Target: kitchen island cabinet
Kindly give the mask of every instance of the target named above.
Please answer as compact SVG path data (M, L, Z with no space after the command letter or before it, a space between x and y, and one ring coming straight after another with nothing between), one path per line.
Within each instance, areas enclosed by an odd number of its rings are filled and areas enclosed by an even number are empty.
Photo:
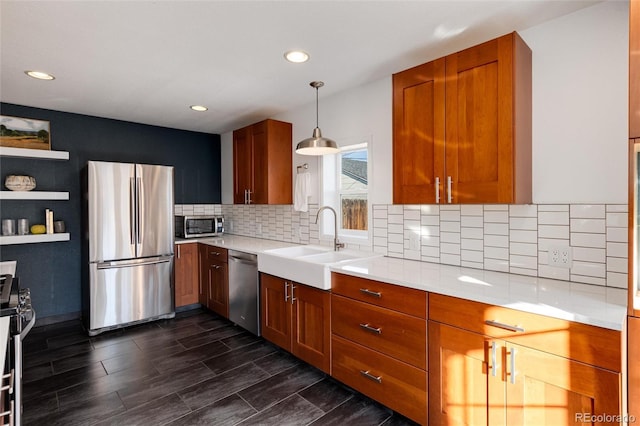
M587 416L617 416L621 415L620 332L554 319L446 296L429 294L429 356L430 364L429 387L429 419L435 424L472 424L483 425L540 424L569 425L589 423Z
M229 297L228 274L228 264L227 266L228 253L227 249L204 244L200 244L200 281L201 285L200 294L200 302L202 305L228 319L229 313Z
M188 243L186 244L176 244L174 249L175 257L174 277L175 289L175 306L178 307L199 303L199 290L200 286L199 279L199 270L198 247L198 243Z
M234 204L292 204L292 124L269 119L234 131L233 136Z
M530 203L532 195L531 120L531 50L515 32L393 75L393 152L394 204L449 203Z
M264 338L281 347L301 359L329 374L331 370L330 335L330 293L325 291L267 274L260 273L261 332Z

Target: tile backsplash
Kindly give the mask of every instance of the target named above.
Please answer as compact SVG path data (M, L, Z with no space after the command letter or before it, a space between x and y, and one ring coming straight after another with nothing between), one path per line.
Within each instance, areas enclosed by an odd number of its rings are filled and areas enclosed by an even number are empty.
M348 247L379 252L387 256L532 276L536 276L623 289L627 288L628 241L626 204L588 204L488 205L373 205L370 245L348 245ZM308 213L294 212L292 205L176 205L175 214L224 214L227 233L304 244L320 244L317 225L313 223L318 208L318 204L310 204ZM550 256L556 249L570 249L570 267L550 266Z

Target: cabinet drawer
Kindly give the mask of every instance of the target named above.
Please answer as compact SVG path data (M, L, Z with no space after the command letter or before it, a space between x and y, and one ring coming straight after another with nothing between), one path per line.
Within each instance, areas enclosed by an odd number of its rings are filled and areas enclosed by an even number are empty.
M414 367L336 336L332 336L332 375L338 380L385 405L390 408L422 424L427 424L427 373Z
M228 259L228 251L227 249L209 245L205 245L206 260L213 261L217 261L227 263Z
M457 298L429 293L429 318L433 320L525 346L615 371L621 371L621 333L617 331L549 317ZM501 326L506 325L517 329L509 330Z
M427 293L423 291L353 276L336 273L332 273L332 293L347 297L394 310L425 319L427 318Z
M350 299L334 294L332 298L332 333L353 341L357 343L408 363L423 370L427 369L426 341L427 331L427 324L425 320L387 309Z

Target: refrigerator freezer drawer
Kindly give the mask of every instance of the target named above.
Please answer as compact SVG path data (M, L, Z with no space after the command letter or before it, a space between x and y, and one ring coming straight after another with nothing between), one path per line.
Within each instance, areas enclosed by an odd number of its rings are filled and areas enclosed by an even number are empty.
M116 262L99 264L95 263L90 264L90 284L89 301L90 305L89 334L95 335L104 331L137 322L145 321L153 319L173 317L175 313L172 278L173 274L173 256L167 258L147 259L137 259L128 264L124 262Z

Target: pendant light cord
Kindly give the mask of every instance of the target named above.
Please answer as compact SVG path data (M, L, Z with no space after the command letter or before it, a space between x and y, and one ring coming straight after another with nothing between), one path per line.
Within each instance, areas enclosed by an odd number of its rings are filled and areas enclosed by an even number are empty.
M319 125L319 120L318 103L318 87L315 87L316 91L316 126L318 129Z

